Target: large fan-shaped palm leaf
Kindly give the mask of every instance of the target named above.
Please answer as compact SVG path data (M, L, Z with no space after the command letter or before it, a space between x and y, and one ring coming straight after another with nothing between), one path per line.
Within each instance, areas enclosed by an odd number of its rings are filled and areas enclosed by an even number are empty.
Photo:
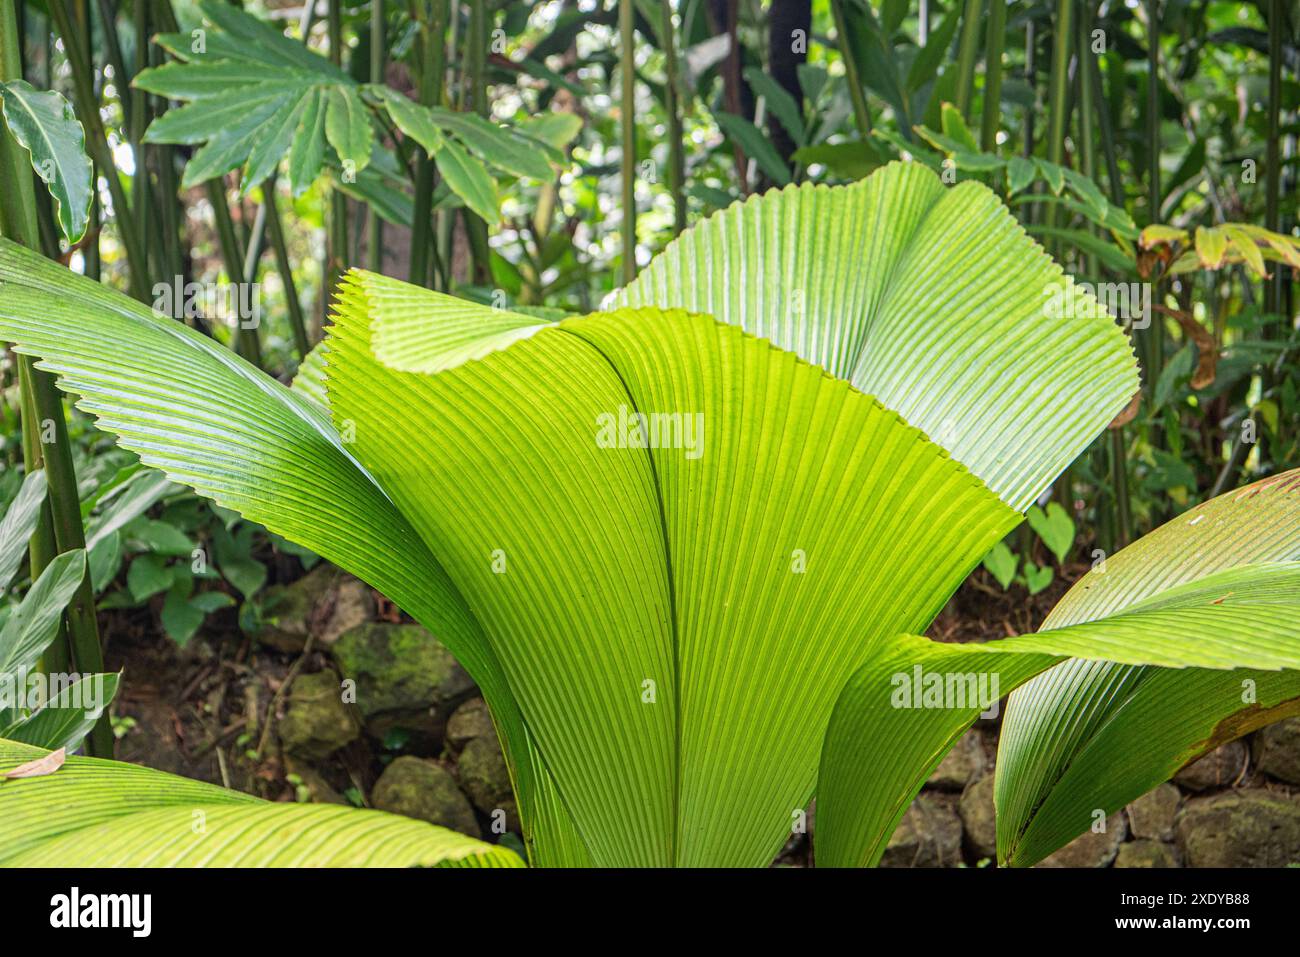
M1068 283L988 191L972 183L946 191L931 172L897 163L852 188L791 188L728 210L679 239L603 314L554 322L475 306L367 273L350 275L317 367L325 389L290 393L188 330L6 247L0 254L0 335L40 358L120 442L169 474L368 579L444 639L483 688L508 754L532 858L540 864L765 864L813 793L824 730L840 688L865 663L907 645L897 634L923 630L967 572L1133 393L1136 369L1122 333L1090 298L1064 316L1042 307ZM1284 651L1248 643L1207 664ZM619 425L656 415L657 444Z

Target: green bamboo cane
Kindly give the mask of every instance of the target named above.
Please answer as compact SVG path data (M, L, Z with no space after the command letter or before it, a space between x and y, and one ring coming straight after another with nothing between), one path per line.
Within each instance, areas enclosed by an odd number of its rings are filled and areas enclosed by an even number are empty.
M966 0L962 21L957 68L956 106L968 123L970 119L970 105L974 84L975 64L978 52L979 32L983 4L981 0Z
M149 295L147 251L131 214L132 206L128 202L109 147L94 88L91 65L85 54L85 40L74 25L64 0L48 0L48 8L54 20L57 31L64 41L64 49L72 72L74 99L77 114L85 130L85 140L92 159L106 178L114 206L116 224L128 263L132 296L142 301L148 301Z
M326 295L335 289L348 267L347 199L341 191L334 189L330 191L328 219L329 268L325 277L327 284ZM327 14L329 58L336 66L342 67L343 34L341 10L341 0L329 0Z
M284 232L278 209L273 178L264 186L264 208L266 212L266 227L285 293L290 323L296 349L300 358L304 360L311 347L310 340L300 302L296 290Z
M486 93L486 65L488 4L475 2L470 5L469 18L469 28L466 35L466 87L464 91L470 111L486 116L489 112ZM469 242L475 282L482 284L490 282L491 273L488 240L488 224L466 207L463 211Z
M623 282L630 283L637 274L636 248L635 168L636 164L634 27L635 7L634 0L620 0L619 17L620 43L622 154L621 158L622 204L621 238Z
M1112 203L1123 209L1124 204L1124 188L1115 154L1113 131L1104 95L1099 64L1087 46L1091 22L1090 18L1088 24L1080 28L1080 67L1087 82L1081 88L1081 121L1095 110L1102 148L1107 168L1107 177ZM1110 430L1107 463L1113 491L1115 546L1122 548L1132 540L1133 526L1127 468L1127 450L1124 425ZM1085 161L1090 168L1095 167L1095 158L1088 158L1092 151L1089 125L1081 135L1086 144Z
M661 15L663 23L662 43L665 60L665 108L668 119L668 142L669 158L668 181L674 204L673 234L678 234L685 229L687 217L685 189L685 163L678 69L672 3L668 0L661 0Z
M1282 99L1281 79L1282 69L1282 34L1285 21L1282 0L1270 0L1268 27L1269 41L1268 113L1267 117L1265 221L1265 228L1275 232L1280 230L1281 135L1280 126ZM1265 309L1270 313L1278 313L1281 309L1282 276L1284 269L1275 268L1273 277L1265 282Z
M62 401L53 376L37 369L31 357L21 357L18 364L23 408L24 459L29 468L45 467L48 483L48 511L44 511L29 548L34 578L57 553L86 548L79 495ZM95 615L93 590L88 568L64 615L68 641L45 657L45 667L64 672L68 663L84 674L103 672L102 652ZM5 235L31 248L36 248L35 194L31 176L18 174L25 169L22 151L5 127L0 133L0 166L12 188L5 190L0 224ZM22 75L15 11L12 0L0 0L0 80L19 79ZM103 757L112 757L113 737L107 714L93 728L85 743L89 754Z
M1148 186L1148 210L1150 223L1159 223L1161 199L1159 89L1159 0L1146 0L1148 56L1147 112ZM1150 326L1142 332L1141 342L1149 400L1154 402L1154 385L1163 367L1163 322L1153 316Z
M1069 63L1073 53L1072 44L1074 0L1058 0L1054 21L1053 52L1049 90L1049 133L1047 146L1048 160L1057 165L1063 164L1067 112ZM1057 205L1049 202L1046 211L1046 225L1054 228L1057 218Z
M985 82L981 132L981 149L986 152L995 152L997 145L996 136L1001 115L1002 57L1005 38L1006 0L991 0L986 37L985 68Z
M419 36L420 50L418 99L425 106L440 106L443 98L443 89L449 13L447 0L433 0L427 19L420 24ZM432 237L432 201L435 173L434 160L420 147L417 154L409 279L414 284L431 286L429 255Z
M384 80L386 54L385 47L385 12L383 0L371 0L370 35L370 79L372 83L382 84ZM372 205L367 212L367 267L374 272L381 271L383 246L382 221Z

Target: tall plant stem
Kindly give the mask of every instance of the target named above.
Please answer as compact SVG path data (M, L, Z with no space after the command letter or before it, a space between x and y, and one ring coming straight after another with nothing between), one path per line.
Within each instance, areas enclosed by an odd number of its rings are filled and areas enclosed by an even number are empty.
M981 149L986 152L996 152L997 142L996 138L1001 114L1002 58L1005 36L1006 0L991 0L985 44L985 83L981 129Z
M247 280L245 269L245 256L227 204L225 184L223 179L217 178L206 182L205 187L213 213L214 223L222 260L229 282L243 285ZM236 326L232 338L232 343L237 353L255 366L261 367L260 341L255 328L244 329L242 323Z
M1049 161L1058 165L1063 164L1067 115L1069 63L1072 55L1073 11L1076 0L1058 0L1053 25L1053 53L1049 91L1049 129L1047 151ZM1049 203L1046 210L1046 222L1049 227L1054 227L1057 219L1057 205Z
M1159 0L1146 0L1148 59L1147 108L1148 188L1148 210L1150 223L1159 223L1161 200L1159 86ZM1154 385L1163 367L1163 320L1153 316L1149 327L1142 331L1140 344L1144 376L1150 400L1154 402Z
M64 50L71 68L76 112L85 130L85 141L93 159L107 181L114 207L117 229L128 260L130 287L133 297L147 302L149 293L147 251L136 226L109 147L95 92L91 63L86 55L87 43L72 21L65 0L48 0L47 5L58 32L64 41Z
M470 4L468 29L465 43L466 89L469 110L483 116L489 115L490 111L487 99L486 72L486 57L488 42L488 4L475 2ZM488 223L466 208L463 212L469 241L475 281L481 285L491 282L490 252L488 242Z
M327 285L326 294L335 289L349 266L347 218L347 203L345 195L337 189L330 189L328 216L328 246L329 264L326 277ZM329 60L337 66L342 66L343 36L341 9L341 0L328 0L328 11L327 15Z
M621 158L622 198L621 241L623 281L630 284L637 274L636 249L636 219L635 196L636 149L635 110L635 55L634 34L635 0L620 0L619 19L620 40L622 153Z
M386 59L385 13L383 0L371 0L370 37L370 79L372 83L383 84ZM381 272L383 244L383 221L372 206L367 212L367 267L374 272Z
M267 233L272 247L281 281L284 288L290 324L296 349L300 359L304 359L311 348L310 340L300 302L297 294L285 237L274 191L274 177L263 186Z
M1084 142L1085 171L1092 177L1095 173L1095 153L1092 146L1091 125L1087 118L1095 112L1108 174L1107 178L1112 202L1122 209L1124 204L1124 190L1115 154L1113 132L1103 90L1099 63L1088 47L1093 12L1090 7L1085 15L1087 19L1080 25L1079 62L1081 81L1080 109L1081 137ZM1132 541L1133 527L1127 469L1127 450L1124 426L1109 430L1107 463L1113 495L1115 547L1122 548Z
M962 21L957 68L956 106L969 123L970 117L970 104L974 87L975 64L978 52L979 34L983 4L982 0L966 0Z
M31 567L35 578L58 553L86 547L80 504L63 403L53 376L36 368L31 357L19 357L20 398L23 410L24 458L28 469L45 467L48 483L48 500L30 544ZM34 185L22 150L3 127L0 131L0 170L10 185L0 206L0 227L5 235L33 249L38 247ZM83 673L101 673L104 666L95 616L93 591L88 569L64 614L67 640L44 658L47 670L66 671L66 663ZM11 0L0 0L0 80L20 79L22 74L15 9ZM106 715L95 726L86 740L89 753L111 758L113 737Z
M847 28L847 23L842 6L842 0L831 0L831 9L835 26L838 50L845 69L846 79L857 126L861 137L864 141L869 138L872 130L871 116L859 68L852 47ZM907 130L904 135L910 135Z
M672 3L668 0L661 0L661 16L663 24L663 35L661 39L665 58L665 108L668 119L668 142L669 158L668 181L674 204L673 233L677 234L685 230L687 215L685 188L685 163L678 69Z
M1282 100L1282 35L1285 22L1282 0L1270 0L1268 26L1269 38L1269 63L1266 161L1265 229L1277 232L1280 227L1281 142L1280 123ZM1281 312L1283 268L1275 268L1273 276L1265 281L1264 298L1265 310L1271 313Z
M440 106L443 94L449 13L447 0L433 0L428 19L420 24L418 39L420 54L418 100L426 106ZM432 244L432 202L435 168L433 160L422 148L418 148L415 183L409 280L416 285L430 286L429 252Z

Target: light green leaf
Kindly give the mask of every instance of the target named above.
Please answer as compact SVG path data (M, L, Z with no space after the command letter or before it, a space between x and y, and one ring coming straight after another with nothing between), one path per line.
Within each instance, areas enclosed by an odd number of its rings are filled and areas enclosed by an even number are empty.
M544 152L550 148L538 141L525 139L475 114L454 112L438 108L426 108L444 132L455 136L490 166L520 176L544 180L551 178L555 174Z
M417 142L432 156L441 145L443 140L442 133L434 122L432 112L427 108L385 85L374 85L366 88L377 95L385 107L391 119L401 132Z
M969 129L959 109L952 103L944 102L941 107L941 127L944 135L950 140L960 145L958 151L976 154L981 153L977 139Z
M49 702L5 727L0 726L0 737L50 750L77 748L111 703L116 693L120 678L118 674L85 675L58 691Z
M319 91L311 90L305 97L287 102L259 128L257 137L250 150L240 182L240 195L245 195L275 172L295 141L306 110L314 101Z
M38 469L28 473L0 523L0 590L7 588L16 574L40 515L40 510L46 499L47 482L44 470Z
M487 355L432 375L388 374L368 365L369 334L385 335L388 325L462 315L455 301L370 274L353 274L330 338L330 410L360 424L356 451L445 559L460 589L481 613L565 805L573 810L595 863L762 865L788 836L790 812L812 796L820 735L837 687L872 646L904 622L928 622L968 569L1019 518L919 433L844 382L732 326L678 312L627 310L563 321ZM619 409L698 410L705 425L695 448L638 449L598 430L617 430ZM962 522L915 522L905 516L938 499ZM462 438L438 449L415 440L435 425ZM721 532L731 512L748 515L745 536ZM564 709L553 708L555 687L566 688ZM755 420L773 424L762 434L741 425ZM855 571L863 566L882 570L866 581ZM841 532L870 522L870 536ZM728 642L713 639L726 619ZM505 448L512 468L495 467ZM569 369L562 381L545 370ZM490 429L478 422L492 408Z
M1007 160L1008 180L1008 186L1009 192L1014 194L1023 190L1032 182L1036 175L1036 167L1031 161L1019 156L1012 156Z
M0 674L32 668L56 635L64 610L85 574L86 566L85 552L81 549L60 553L50 562L0 628Z
M1016 556L1004 542L998 541L981 561L984 566L1004 590L1008 589L1014 580L1019 561Z
M451 189L464 200L467 207L490 225L496 224L500 216L498 199L494 180L480 161L472 157L452 140L444 139L435 153L438 169Z
M289 158L289 176L293 196L297 197L306 192L318 176L324 159L326 108L326 92L319 88L310 92L304 101L302 117L292 143Z
M1057 564L1063 564L1073 545L1075 533L1075 524L1067 512L1057 501L1048 502L1046 510L1035 506L1030 508L1026 516L1030 526L1057 560Z
M29 152L33 168L48 188L55 202L58 222L66 240L74 244L85 234L92 194L92 165L85 151L84 131L70 104L58 92L37 90L21 79L0 83L0 102L7 125L17 143Z
M415 867L517 867L522 864L513 852L411 818L335 805L270 803L239 793L131 764L73 756L53 775L7 782L0 790L0 866L119 867ZM12 742L0 742L0 771L42 756L43 750Z
M370 161L373 137L369 112L355 89L342 86L327 87L328 102L325 126L327 139L343 164L351 163L356 172L363 170Z

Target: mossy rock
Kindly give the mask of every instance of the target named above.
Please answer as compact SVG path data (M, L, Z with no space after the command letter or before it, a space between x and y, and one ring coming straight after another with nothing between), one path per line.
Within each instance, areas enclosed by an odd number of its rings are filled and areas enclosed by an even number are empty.
M279 736L286 752L308 760L322 760L359 737L360 729L353 711L343 702L340 681L333 672L324 671L314 674L302 674L295 679L290 691L285 715L279 724Z
M495 738L495 729L485 701L481 698L472 698L459 706L448 720L445 732L446 745L457 754L472 740L479 737Z
M330 650L345 679L355 682L355 700L368 732L381 741L394 729L410 733L414 744L436 750L441 744L447 721L455 708L475 692L476 686L448 650L427 630L416 624L365 623L346 631Z
M418 819L477 838L481 832L471 804L458 787L452 775L437 762L404 755L396 759L386 768L372 790L371 803L377 809Z
M241 617L242 626L258 643L289 654L297 654L303 650L309 635L313 633L320 646L328 646L347 630L373 617L375 609L373 596L368 586L331 565L323 563L292 584L269 586Z
M457 768L461 786L479 810L495 820L499 820L498 810L504 812L504 824L509 831L521 831L517 807L512 791L507 765L495 735L475 737L467 743L459 757Z

